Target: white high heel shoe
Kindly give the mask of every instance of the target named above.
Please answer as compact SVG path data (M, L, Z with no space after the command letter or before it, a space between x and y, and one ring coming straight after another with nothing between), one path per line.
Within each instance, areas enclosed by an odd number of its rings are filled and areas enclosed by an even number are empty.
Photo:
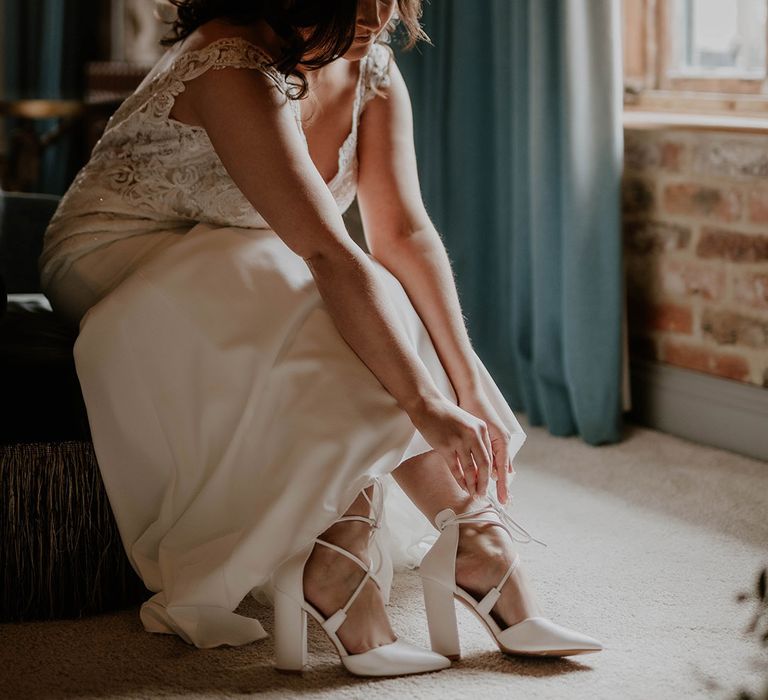
M520 558L518 552L501 580L479 601L455 583L455 568L460 523L492 523L501 527L517 542L538 541L521 528L489 494L491 505L458 514L448 507L437 514L435 523L441 533L427 554L423 557L420 568L432 650L454 660L461 656L455 605L455 600L461 601L482 621L502 652L515 655L563 656L596 652L603 648L600 642L588 636L559 625L544 617L539 616L529 617L502 630L490 613L501 593L501 589L518 565ZM528 540L517 540L514 536L510 524L527 536Z
M307 613L318 622L334 645L345 668L356 676L385 676L423 673L447 668L451 662L444 656L401 639L357 654L349 654L336 633L344 621L348 610L369 579L373 580L381 590L382 586L374 572L372 559L368 564L348 551L324 540L317 538L304 549L283 563L273 575L275 623L274 627L275 649L275 667L280 671L300 672L307 663ZM303 570L315 543L328 547L357 563L366 573L344 606L327 619L303 597ZM374 514L372 517L354 515L342 516L334 522L357 520L369 523L373 531L380 526L381 509L376 512L370 498L362 491ZM380 496L382 487L378 479L374 483Z

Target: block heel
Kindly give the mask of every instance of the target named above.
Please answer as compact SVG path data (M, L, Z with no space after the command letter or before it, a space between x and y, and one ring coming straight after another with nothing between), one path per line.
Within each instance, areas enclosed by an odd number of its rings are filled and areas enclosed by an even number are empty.
M454 595L452 591L439 582L428 578L422 578L422 584L431 646L432 650L452 660L458 660L460 656L460 644Z
M281 591L276 590L274 594L274 620L275 668L280 671L297 673L301 672L308 662L307 653L307 614L300 604Z

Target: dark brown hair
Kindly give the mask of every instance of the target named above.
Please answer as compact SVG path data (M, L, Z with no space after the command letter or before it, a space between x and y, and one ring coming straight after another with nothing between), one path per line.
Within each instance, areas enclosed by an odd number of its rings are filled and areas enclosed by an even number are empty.
M286 42L282 54L273 61L272 65L286 76L295 75L300 83L297 92L289 96L296 99L304 97L308 91L308 82L304 73L296 67L301 62L310 70L320 67L336 59L348 50L355 38L358 0L235 0L169 0L177 8L177 16L168 35L161 41L163 45L169 46L183 40L203 24L214 19L220 19L243 26L263 19ZM431 41L421 26L422 0L397 0L397 9L390 22L381 33L377 41L389 45L398 26L404 35L403 48L410 49L420 40ZM309 30L304 37L300 29Z

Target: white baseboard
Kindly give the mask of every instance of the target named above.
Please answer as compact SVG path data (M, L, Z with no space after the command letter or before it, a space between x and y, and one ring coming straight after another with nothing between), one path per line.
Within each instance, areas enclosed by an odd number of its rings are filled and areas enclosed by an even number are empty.
M685 438L694 442L728 450L768 462L768 389L673 366L668 364L632 358L630 370L632 397L632 409L628 417L646 426Z

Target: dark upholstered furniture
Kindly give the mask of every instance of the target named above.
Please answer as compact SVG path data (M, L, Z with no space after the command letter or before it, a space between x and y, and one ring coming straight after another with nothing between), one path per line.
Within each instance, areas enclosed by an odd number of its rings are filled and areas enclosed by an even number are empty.
M0 193L0 622L76 617L127 607L148 598L149 593L131 567L120 540L93 449L87 415L75 369L72 350L78 332L57 317L39 287L37 261L45 229L59 199L53 196Z

